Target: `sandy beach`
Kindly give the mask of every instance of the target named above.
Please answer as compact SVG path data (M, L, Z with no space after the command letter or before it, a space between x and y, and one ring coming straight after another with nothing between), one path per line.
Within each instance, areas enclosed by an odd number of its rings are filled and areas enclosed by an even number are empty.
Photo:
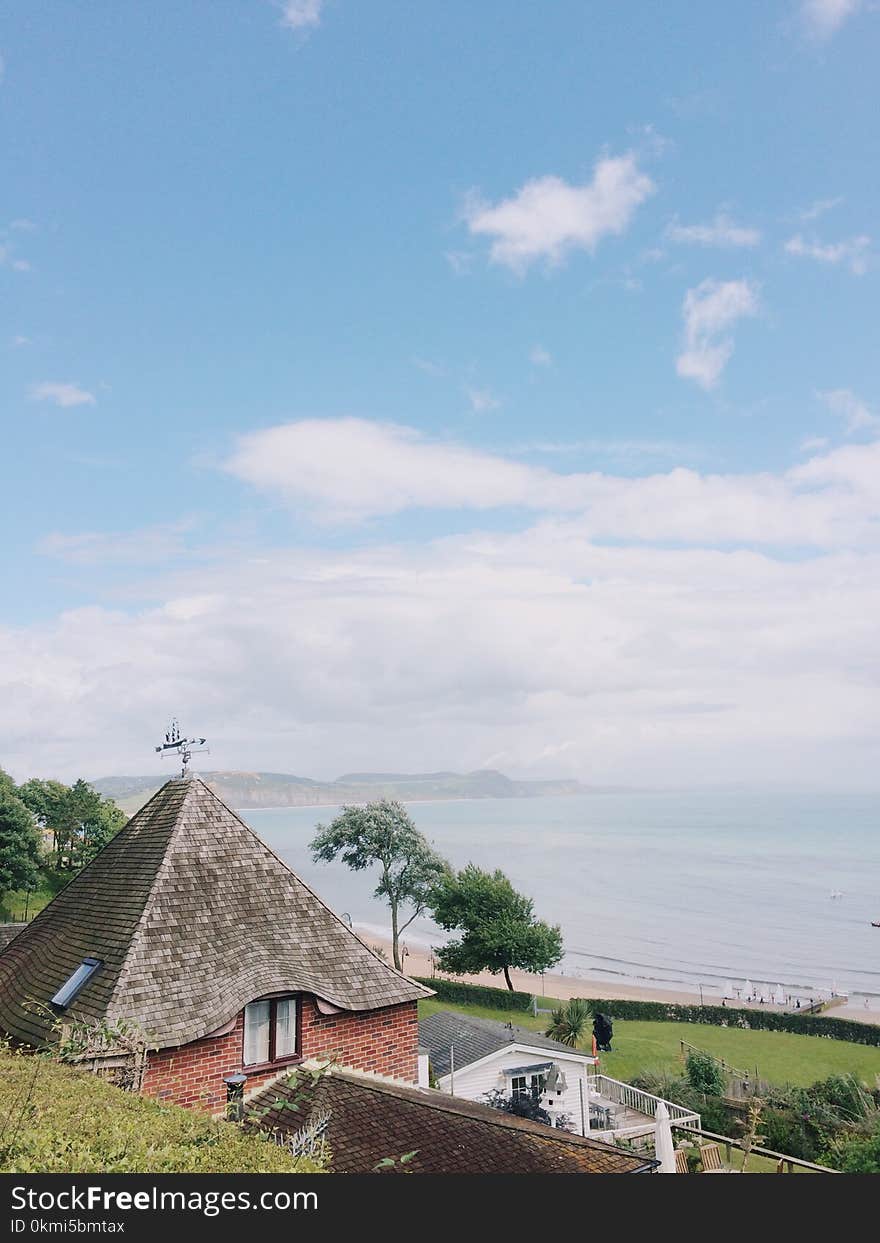
M577 996L621 1000L647 1000L689 1004L700 1004L700 994L675 990L662 990L627 984L611 984L607 981L549 972L542 977L511 969L511 979L516 990L557 998L566 998ZM401 944L406 948L403 966L405 974L428 978L432 976L431 953L420 947L407 944L405 935ZM483 972L478 975L455 977L465 982L500 988L505 988L504 976ZM355 926L355 930L368 944L381 947L391 962L391 940L376 935L375 931ZM703 994L707 1004L720 1004L720 996Z
M700 1005L700 994L683 990L667 990L634 984L610 983L605 980L548 972L543 977L511 969L510 976L516 990L556 998L569 998L575 996L613 1000L637 1000ZM408 944L404 935L402 946L405 950L403 968L406 974L425 978L432 977L432 964L430 952L419 946ZM880 1012L864 1008L861 1002L837 1003L828 1009L828 1016L875 1024L880 1022ZM391 962L391 940L377 935L375 931L355 925L355 930L369 945L381 947ZM465 982L500 988L505 988L503 976L484 972L477 975L454 977ZM704 991L703 1000L707 1005L721 1005L722 997L716 993ZM786 1008L765 1003L764 1009L782 1011ZM727 999L737 1005L736 999Z

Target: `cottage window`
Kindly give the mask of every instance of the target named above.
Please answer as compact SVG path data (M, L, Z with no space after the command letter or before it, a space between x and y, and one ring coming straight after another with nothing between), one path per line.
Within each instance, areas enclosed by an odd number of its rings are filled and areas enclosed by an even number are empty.
M296 1054L296 999L289 998L275 998L253 1002L244 1008L244 1044L243 1061L245 1066L269 1064L291 1058Z
M511 1079L511 1094L513 1098L529 1098L537 1101L541 1096L544 1090L546 1078L544 1074L533 1074L529 1076L523 1075L514 1075Z

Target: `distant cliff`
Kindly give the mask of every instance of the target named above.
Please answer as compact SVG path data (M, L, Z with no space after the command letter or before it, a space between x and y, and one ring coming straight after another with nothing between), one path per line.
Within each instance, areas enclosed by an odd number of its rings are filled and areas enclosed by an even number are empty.
M588 788L575 780L518 781L494 770L481 770L466 774L439 772L424 774L348 773L330 782L321 782L286 774L233 771L199 773L203 780L230 806L246 810L273 807L335 805L343 803L360 803L384 798L413 801L492 798L521 798L586 793ZM143 805L166 779L151 775L108 777L90 783L98 792L113 798L129 815Z

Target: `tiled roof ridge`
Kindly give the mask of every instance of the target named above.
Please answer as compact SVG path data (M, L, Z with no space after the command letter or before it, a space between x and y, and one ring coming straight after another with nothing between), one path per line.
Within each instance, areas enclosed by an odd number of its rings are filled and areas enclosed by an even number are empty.
M292 875L307 892L340 926L348 935L358 941L385 970L389 971L405 982L422 991L425 997L434 996L434 991L413 980L384 959L345 922L288 863L275 852L235 810L229 807L201 777L194 776L188 780L192 785L198 784L227 812L232 815L254 840L260 848L272 857L284 870Z

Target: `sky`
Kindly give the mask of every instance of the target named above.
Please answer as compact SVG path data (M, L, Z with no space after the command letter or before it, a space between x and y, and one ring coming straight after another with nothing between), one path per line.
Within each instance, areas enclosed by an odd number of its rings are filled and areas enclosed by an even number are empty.
M520 778L569 776L602 786L768 785L876 788L880 783L880 398L878 287L880 276L880 6L871 0L634 3L357 0L196 0L189 4L7 2L0 26L0 401L5 572L0 608L0 763L18 778L162 772L153 750L173 715L212 746L202 767L271 770L326 779L347 771L501 770Z

